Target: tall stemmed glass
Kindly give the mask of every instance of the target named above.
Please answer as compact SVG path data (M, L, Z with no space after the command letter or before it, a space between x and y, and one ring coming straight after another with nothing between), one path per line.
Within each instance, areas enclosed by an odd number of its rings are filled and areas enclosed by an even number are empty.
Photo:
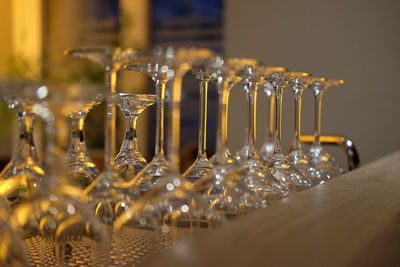
M206 151L206 136L207 132L206 128L207 124L207 120L208 84L212 77L214 65L215 60L209 59L203 59L195 62L192 70L196 77L199 81L200 89L200 109L199 111L200 117L199 121L198 150L197 156L195 161L183 174L184 177L193 183L197 181L208 174L212 167L212 164L209 162Z
M286 158L297 169L314 185L324 183L323 175L318 169L303 152L302 149L300 140L301 132L301 119L302 97L304 89L310 84L315 81L324 81L324 79L317 78L313 78L309 76L305 77L296 78L289 80L288 87L294 91L295 118L294 122L295 130L290 149L289 153Z
M321 170L323 174L325 179L330 179L341 174L343 170L336 162L333 156L328 153L324 151L320 141L321 131L322 104L324 94L327 89L333 86L336 86L344 84L344 80L324 80L320 81L316 81L310 84L309 87L314 95L315 105L315 126L314 141L309 151L308 156L316 167Z
M115 96L115 101L125 116L126 126L125 137L120 150L115 159L114 169L124 181L128 181L132 178L147 165L147 161L140 152L138 140L136 131L138 118L144 110L155 103L157 96L148 94L128 94L120 93Z
M7 190L2 192L3 196L13 205L19 203L22 199L36 190L44 176L45 173L39 162L33 136L33 124L35 117L35 113L33 109L35 103L40 102L43 94L47 94L47 89L41 85L35 82L27 80L8 79L1 81L1 95L11 109L16 112L19 123L19 139L17 147L10 161L0 174L0 180L10 185Z
M218 125L216 143L216 153L214 157L213 168L209 174L195 183L194 188L202 192L209 205L222 212L229 219L246 214L257 208L262 207L262 202L255 193L248 188L244 180L237 174L231 171L238 167L227 149L227 119L228 97L230 89L242 79L236 72L247 65L257 65L257 60L236 58L224 60L220 57L215 58L213 77L213 81L217 83L218 97Z
M258 198L262 200L262 206L266 206L290 194L287 188L276 179L272 175L268 169L264 167L259 157L256 146L256 106L259 86L264 80L266 73L270 73L272 71L276 71L274 67L250 66L245 66L238 74L242 79L242 83L246 92L247 104L247 112L248 118L247 122L248 126L248 139L249 151L245 161L241 165L241 166L233 172L240 176L244 180L250 190L257 194Z
M275 178L283 184L293 193L304 190L312 186L311 182L304 177L299 170L296 169L285 157L282 151L282 119L283 97L283 91L290 79L310 76L310 73L282 72L273 72L266 76L266 80L269 81L274 88L276 101L275 120L275 143L273 155L270 160L265 163L267 167Z
M69 86L66 89L65 104L62 112L70 116L72 122L71 127L70 141L67 153L68 163L68 174L73 185L83 189L93 182L95 178L99 175L99 171L93 161L90 157L86 145L86 141L84 129L84 121L89 111L96 105L100 104L104 95L99 86L86 84L82 83Z
M263 162L265 162L270 159L273 153L274 149L275 142L274 141L274 130L275 102L275 93L273 87L270 82L265 82L262 86L262 88L266 96L269 103L269 117L265 140L261 147L259 151L260 157Z
M104 158L104 164L105 172L109 172L112 170L113 162L116 152L116 107L113 100L116 93L116 85L118 72L127 61L132 57L136 55L135 51L131 49L122 50L119 48L84 48L82 49L70 49L65 51L65 55L78 58L87 59L102 66L105 73L105 87L107 94L106 100L107 104L105 120L105 135Z
M54 139L56 131L54 127L54 116L46 104L35 104L33 108L36 114L42 118L45 123L45 127L48 143L46 150L45 164L46 168L46 177L32 195L14 209L14 218L23 231L23 236L25 248L29 255L31 265L48 266L68 266L84 264L98 266L109 266L109 247L110 241L107 237L105 228L97 220L88 209L87 202L81 199L82 194L79 188L70 185L65 170L66 163L63 159L62 149L55 146ZM40 94L47 95L47 88Z
M168 159L172 167L178 171L179 171L180 161L179 156L180 134L180 106L182 90L182 81L184 76L192 67L193 62L197 60L209 58L213 56L213 52L211 50L203 48L180 48L175 51L173 65L174 73L174 77L172 82L170 102L170 114L168 132L169 130L168 151L167 149Z

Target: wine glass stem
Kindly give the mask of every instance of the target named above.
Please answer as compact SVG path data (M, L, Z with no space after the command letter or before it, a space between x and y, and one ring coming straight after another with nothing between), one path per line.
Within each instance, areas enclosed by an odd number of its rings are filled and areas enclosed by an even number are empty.
M268 96L269 106L269 125L268 129L267 136L269 140L273 140L274 133L275 129L274 125L275 109L276 100L275 99L275 93L272 91L271 95Z
M180 137L180 113L181 93L183 76L186 72L177 71L174 78L173 82L171 104L171 112L170 116L171 116L169 124L169 128L170 138L168 146L168 158L171 164L172 168L179 171L180 161L179 155Z
M207 78L203 78L200 82L200 111L199 132L199 136L198 153L198 157L206 157L206 134L207 128L206 130L207 122L207 107L208 87L208 83L210 79L210 77L205 77Z
M256 146L255 148L256 136L256 107L258 91L258 87L257 84L252 83L248 83L246 86L247 99L248 109L248 138L249 152L247 158L247 159L251 159L252 158L257 157Z
M165 119L164 114L165 116L165 100L166 80L156 80L155 85L156 85L157 103L157 115L156 119L157 123L156 134L155 155L156 156L164 156L165 154L165 149L164 145L165 137L165 127L164 123Z
M16 151L17 155L13 158L23 159L25 160L29 158L34 159L32 160L37 161L36 149L34 145L33 136L33 130L34 114L28 112L18 113L18 117L20 132L20 137L18 146Z
M139 116L136 115L132 116L127 116L126 119L126 131L124 141L122 145L121 151L128 152L126 153L133 152L139 152L139 148L138 144L137 133L136 128L137 130L137 121L138 117Z
M79 113L77 114L71 115L72 125L70 144L68 151L68 156L69 160L75 160L78 158L85 157L87 153L86 143L85 141L84 124L84 120L86 116L86 113Z
M225 151L227 147L227 128L228 110L229 88L224 86L223 81L218 84L218 123L216 143L216 162L221 163L226 161L226 156Z
M110 171L112 167L114 157L116 153L116 106L113 100L116 93L117 70L113 68L108 66L105 71L105 81L107 97L106 102L106 111L105 128L105 132L104 165L105 171Z
M303 91L302 89L298 89L294 91L294 96L295 102L294 100L295 110L295 131L294 136L291 147L291 151L301 151L301 145L300 141L301 131L301 117L302 97Z
M283 96L283 87L279 86L275 88L275 97L276 101L275 112L275 146L274 153L275 155L282 154L282 116Z
M321 122L322 110L323 90L319 91L321 92L315 94L314 96L315 106L315 129L313 147L319 147L321 143L320 144L321 128Z

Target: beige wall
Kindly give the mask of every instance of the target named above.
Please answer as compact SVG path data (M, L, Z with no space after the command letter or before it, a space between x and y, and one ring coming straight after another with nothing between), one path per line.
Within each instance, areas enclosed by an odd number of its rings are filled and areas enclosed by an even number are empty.
M225 19L225 51L228 56L257 57L269 65L281 65L293 70L310 72L317 76L345 79L346 85L327 91L324 108L323 132L328 133L343 134L353 139L359 150L363 164L390 152L400 149L400 79L400 2L395 0L338 0L332 1L310 0L253 0L249 1L235 0L227 0ZM233 151L242 146L244 115L240 114L242 110L238 104L244 102L240 88L235 88L232 95L231 115L237 121L230 126L230 145ZM293 117L292 92L286 92L284 124L285 144L287 148L292 131ZM303 120L303 132L312 132L313 111L310 93L306 92L305 97ZM259 133L258 144L262 141L266 107L259 107Z

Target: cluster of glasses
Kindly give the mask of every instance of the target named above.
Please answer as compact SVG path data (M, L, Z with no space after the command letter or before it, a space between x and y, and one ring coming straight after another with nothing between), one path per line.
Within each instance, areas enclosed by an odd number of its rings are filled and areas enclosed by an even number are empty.
M309 73L289 71L283 67L266 66L257 60L245 58L224 58L206 49L167 47L144 52L131 49L76 49L66 51L66 56L87 59L101 65L105 72L105 86L85 84L62 85L13 79L3 80L0 85L2 97L17 114L20 127L19 143L11 161L0 174L0 266L119 266L140 263L151 256L184 240L204 235L224 222L268 206L280 199L325 182L343 172L331 155L324 151L320 143L323 94L329 88L343 83L343 81L312 77ZM198 154L194 163L181 174L179 167L180 107L183 76L191 71L199 81L200 106ZM234 156L227 147L229 91L235 87L241 88L246 92L247 108L246 143ZM106 101L104 169L100 172L89 155L85 142L84 121L89 111L104 100ZM153 104L157 104L155 154L149 164L140 152L137 134L137 121L141 113ZM145 73L155 82L155 95L117 93L117 73L123 69ZM308 152L303 151L300 140L302 95L307 88L313 93L315 100L315 129L314 142ZM215 155L209 158L206 152L208 84L215 82L219 101L218 124ZM289 154L285 156L282 151L282 115L284 90L293 90L295 102L295 131ZM256 146L256 107L259 88L264 91L269 102L270 121L265 142L259 150ZM43 164L39 162L33 136L33 123L36 116L43 120L46 137L46 149ZM72 122L69 145L66 152L59 145L58 136L60 129L56 127L59 116L70 117ZM125 136L119 153L115 156L116 124L116 106L121 110L126 120ZM169 105L168 143L166 140L166 101ZM167 89L170 97L166 99Z

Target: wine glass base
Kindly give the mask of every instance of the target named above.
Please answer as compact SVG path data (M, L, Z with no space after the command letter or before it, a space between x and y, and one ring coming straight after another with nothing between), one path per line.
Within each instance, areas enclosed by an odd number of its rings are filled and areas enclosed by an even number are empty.
M266 163L266 167L270 170L271 174L280 182L292 193L300 192L311 187L312 186L311 182L304 177L299 170L298 170L288 161L284 159L276 160L277 159L272 159Z
M183 177L187 179L189 182L194 183L201 179L201 178L206 176L209 173L213 166L212 165L208 160L207 157L198 156L193 164L183 173Z
M260 157L263 162L265 162L271 159L272 156L274 151L275 145L273 141L267 141L263 143L259 152Z
M313 186L324 183L325 181L324 176L320 170L316 167L314 165L303 153L297 153L293 152L295 153L290 153L286 158L296 169L300 171L303 176L311 182Z

